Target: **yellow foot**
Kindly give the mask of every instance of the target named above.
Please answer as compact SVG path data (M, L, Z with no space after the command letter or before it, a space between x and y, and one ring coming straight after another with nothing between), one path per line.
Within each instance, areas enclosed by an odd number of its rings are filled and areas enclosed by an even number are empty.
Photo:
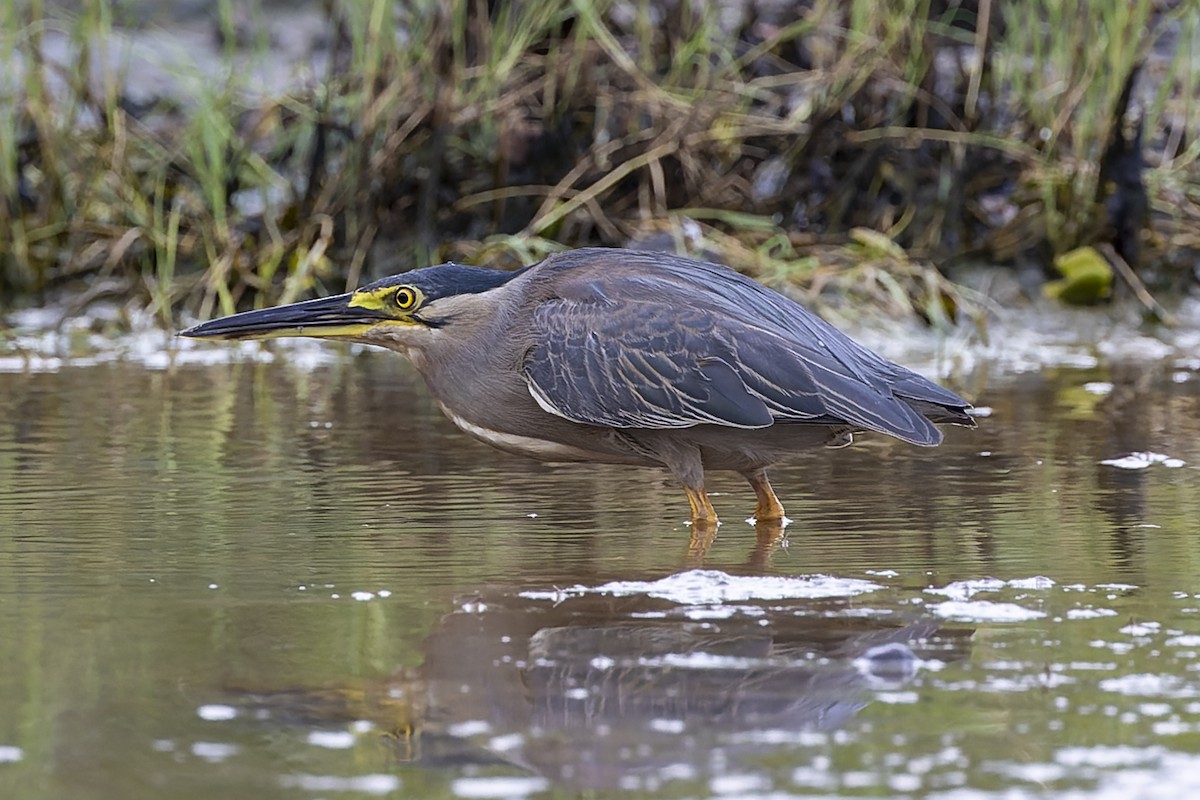
M684 487L691 509L691 520L693 527L704 525L710 525L714 527L718 524L717 515L703 488L696 488Z
M755 519L757 523L772 522L782 523L785 519L784 508L771 487L765 469L743 474L755 492L757 500L755 515Z

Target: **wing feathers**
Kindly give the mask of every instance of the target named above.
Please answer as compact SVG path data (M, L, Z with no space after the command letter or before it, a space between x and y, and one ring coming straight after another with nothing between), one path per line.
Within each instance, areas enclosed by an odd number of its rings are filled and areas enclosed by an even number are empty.
M729 277L732 294L758 291L765 310L782 316L774 321L745 320L716 301L687 304L664 295L661 284L655 297L597 279L539 303L534 312L534 342L524 362L531 393L546 410L580 423L613 427L669 429L705 424L757 429L778 422L845 424L886 433L915 444L932 445L941 441L941 434L927 416L969 420L962 410L967 404L952 393L864 349L803 308L759 286L743 286L741 276ZM616 301L633 293L636 299Z
M680 326L673 325L681 316L673 310L652 304L601 305L559 299L544 303L535 311L536 342L526 359L525 368L533 396L546 409L577 422L621 428L679 428L708 424L745 428L767 427L776 420L762 398L751 392L729 361L709 351L708 337L695 332L711 327L708 315L685 314Z
M761 398L752 394L736 371L725 361L719 358L705 358L698 361L699 372L709 383L706 410L717 417L739 427L754 428L771 426L775 419Z

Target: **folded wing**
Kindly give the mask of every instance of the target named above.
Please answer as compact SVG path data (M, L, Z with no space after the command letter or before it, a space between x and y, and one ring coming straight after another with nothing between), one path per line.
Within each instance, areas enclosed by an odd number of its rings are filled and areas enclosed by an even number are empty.
M579 423L621 428L683 428L703 424L757 429L777 423L845 424L885 433L922 446L939 443L942 435L917 407L947 402L963 407L962 400L911 372L869 353L800 307L792 305L822 326L804 338L760 326L707 307L685 308L651 299L626 301L554 298L541 302L534 312L534 342L523 364L533 397L548 411Z

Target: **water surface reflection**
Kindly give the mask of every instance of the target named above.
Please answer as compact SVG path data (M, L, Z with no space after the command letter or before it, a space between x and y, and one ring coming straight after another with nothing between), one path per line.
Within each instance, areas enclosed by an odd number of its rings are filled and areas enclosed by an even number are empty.
M704 783L727 772L750 769L758 759L789 750L809 732L828 732L844 725L880 692L901 689L924 666L942 667L965 656L972 630L922 615L849 615L856 582L829 579L819 592L827 599L684 604L638 592L627 594L485 588L459 599L421 646L422 665L370 688L348 687L310 691L232 693L231 702L264 711L259 717L345 726L365 717L395 738L398 756L424 766L489 767L502 765L581 789L645 789L683 778ZM731 580L721 572L688 572L695 587L716 586ZM339 699L359 693L370 701L351 705ZM741 580L753 594L755 579ZM813 587L798 581L800 592Z
M951 431L944 446L930 451L879 441L800 455L774 482L795 521L784 536L739 522L732 510L754 505L740 478L715 474L711 486L727 521L704 554L695 551L678 489L655 471L535 464L468 441L441 417L406 364L386 355L338 359L311 371L262 362L156 371L120 364L0 376L0 795L20 797L191 797L521 796L638 785L638 796L963 792L978 797L1074 790L1128 797L1151 785L1186 794L1200 748L1200 698L1193 689L1200 628L1200 379L1172 366L1050 372L992 383L980 400L992 410L978 431ZM857 594L680 602L645 589L625 594L593 591L606 583L655 582L697 568L734 580L863 581L877 588ZM1101 463L1137 450L1164 454L1185 463L1127 471Z

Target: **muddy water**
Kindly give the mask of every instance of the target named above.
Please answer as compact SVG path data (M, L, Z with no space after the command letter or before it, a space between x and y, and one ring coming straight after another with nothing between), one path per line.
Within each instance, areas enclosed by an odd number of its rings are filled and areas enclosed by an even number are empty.
M1187 797L1200 786L1200 374L1171 366L1059 371L989 381L977 398L986 409L979 431L954 430L936 451L867 440L845 450L803 454L775 480L794 521L783 539L742 522L754 499L736 478L714 475L711 487L726 523L705 554L690 548L683 493L652 471L526 463L467 440L443 420L402 360L376 353L303 369L277 362L160 367L109 364L0 375L0 796L16 798L603 797L774 797L844 795L951 797Z

